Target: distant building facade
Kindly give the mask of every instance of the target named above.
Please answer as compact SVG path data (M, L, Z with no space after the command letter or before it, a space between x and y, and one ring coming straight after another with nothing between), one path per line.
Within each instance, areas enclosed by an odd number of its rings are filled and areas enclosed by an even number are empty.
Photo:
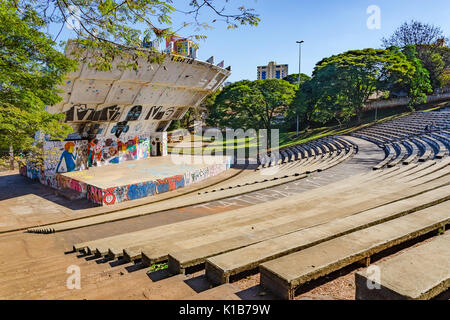
M166 52L169 53L173 53L188 57L195 59L197 58L197 50L192 40L186 38L182 38L177 36L168 36L166 39Z
M257 69L257 78L258 80L271 79L282 79L288 75L288 65L286 64L277 65L276 62L272 61L266 66L258 66Z

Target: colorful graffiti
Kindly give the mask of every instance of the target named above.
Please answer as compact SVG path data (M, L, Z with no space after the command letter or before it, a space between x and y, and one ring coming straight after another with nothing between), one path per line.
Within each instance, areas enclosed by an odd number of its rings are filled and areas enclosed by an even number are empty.
M56 169L56 173L58 173L61 171L59 171L62 166L62 164L65 165L66 170L61 172L65 172L71 172L75 170L76 166L76 161L78 154L78 150L79 149L75 150L75 143L70 141L65 143L63 153L62 153L58 164Z
M66 176L60 175L56 175L56 182L59 188L63 189L65 188L74 190L79 192L84 195L87 193L87 185L84 183Z
M88 185L87 188L87 199L91 201L96 204L101 205L103 204L103 196L102 189L94 186Z
M126 142L125 143L119 140L118 141L118 147L120 160L121 162L126 161L136 160L137 158L137 137L130 139Z
M146 182L135 184L133 184L128 186L127 195L127 200L134 200L152 195L154 195L156 190L156 183L152 181L148 182Z
M151 149L150 138L140 138L139 137L137 146L138 148L138 152L137 159L144 159L149 158L151 153Z
M90 142L89 147L89 166L99 166L109 164L115 164L126 161L149 158L150 154L150 137L135 137L129 139L124 142L119 139L108 138L104 139L95 139Z
M59 173L83 170L88 168L88 144L87 140L78 140L76 141L46 141L44 144L44 171L45 175L52 175Z
M111 205L127 201L134 200L161 193L172 191L185 186L184 177L185 176L181 175L157 180L156 182L152 181L138 183L125 186L115 187L103 189L101 198L99 195L99 191L94 189L90 189L95 187L88 186L88 198L98 204L102 197L103 205ZM91 199L91 193L95 194Z
M158 194L175 190L179 188L181 188L185 186L185 182L184 177L183 175L177 175L179 176L170 177L162 179L158 179L156 183L156 187Z

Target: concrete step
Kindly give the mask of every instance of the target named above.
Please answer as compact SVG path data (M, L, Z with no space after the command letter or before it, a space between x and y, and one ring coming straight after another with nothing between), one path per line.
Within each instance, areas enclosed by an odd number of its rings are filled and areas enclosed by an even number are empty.
M279 215L270 220L243 226L242 229L226 230L221 234L211 233L209 238L199 238L191 240L187 236L184 241L177 243L168 243L166 247L159 246L151 249L142 250L142 258L149 263L155 262L159 256L164 257L164 251L168 251L169 270L173 273L185 272L186 269L204 263L207 258L251 245L255 243L277 237L337 219L352 215L395 201L410 197L424 191L430 190L430 185L424 184L419 187L405 189L405 184L400 188L391 185L376 191L374 185L368 193L363 192L364 187L360 185L361 196L354 198L354 189L344 193L334 194L322 199L321 202L309 207L305 205L300 215L297 215L297 205L290 207L284 198L284 205L274 201L260 209L257 205L247 209L256 211L260 210L274 211ZM280 216L284 212L290 212L290 215ZM304 203L299 196L297 203ZM448 187L445 192L450 192ZM273 206L276 202L277 208ZM431 188L435 188L434 184Z
M300 285L340 269L353 263L364 260L367 265L369 257L374 254L437 229L441 228L450 222L449 202L445 202L435 206L374 226L337 238L280 258L266 262L260 265L261 285L277 295L286 299L294 299L295 291Z
M335 220L313 227L262 242L220 255L208 258L205 265L206 273L207 278L214 284L220 284L229 282L231 276L235 276L244 272L257 269L259 265L267 261L308 248L331 239L397 218L439 203L450 199L450 186L445 186L410 198L391 203L363 212L343 218Z
M194 300L241 300L241 298L235 294L241 290L235 286L231 284L224 284L202 292L194 296L190 296L185 299Z
M361 300L427 300L432 298L447 290L450 286L450 231L445 234L437 237L429 242L410 249L400 254L385 261L376 264L381 277L378 279L374 279L372 270L365 269L355 274L356 292L356 299ZM370 289L367 283L372 283Z

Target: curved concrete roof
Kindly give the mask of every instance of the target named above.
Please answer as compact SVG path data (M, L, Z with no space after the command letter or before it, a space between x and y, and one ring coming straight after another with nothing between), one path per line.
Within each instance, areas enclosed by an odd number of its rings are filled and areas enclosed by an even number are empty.
M67 122L82 136L99 137L115 136L119 138L117 127L124 124L129 127L125 135L146 134L157 131L164 131L172 120L181 119L189 108L195 107L209 94L217 89L227 78L231 72L226 69L204 62L189 58L176 55L167 55L162 64L151 64L141 57L138 61L138 70L123 70L117 67L121 58L117 58L113 63L113 70L108 72L99 71L89 67L87 62L81 64L78 70L68 75L65 84L61 86L63 101L57 105L46 108L51 113L65 113Z

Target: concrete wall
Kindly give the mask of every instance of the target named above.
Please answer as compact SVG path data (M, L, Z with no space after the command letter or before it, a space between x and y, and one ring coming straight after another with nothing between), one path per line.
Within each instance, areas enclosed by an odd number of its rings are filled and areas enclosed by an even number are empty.
M397 98L393 99L385 100L374 101L366 104L364 110L371 110L376 108L380 109L400 106L404 106L408 105L409 99L408 97L404 97L402 98ZM431 95L427 97L427 102L435 102L444 101L450 99L450 92L444 92L446 93Z

